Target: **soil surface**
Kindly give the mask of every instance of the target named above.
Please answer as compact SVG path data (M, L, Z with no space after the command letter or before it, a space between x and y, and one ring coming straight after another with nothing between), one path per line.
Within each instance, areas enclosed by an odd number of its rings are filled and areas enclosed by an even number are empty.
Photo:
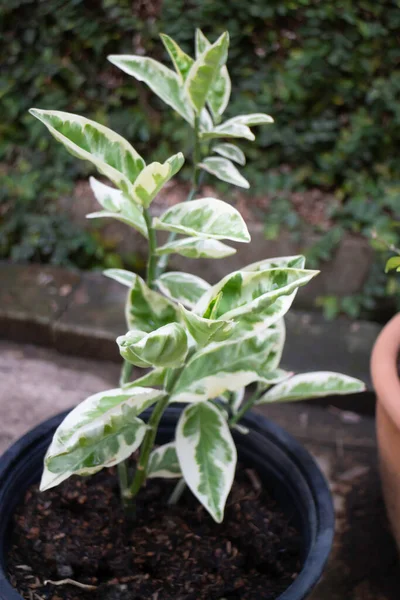
M72 478L50 491L41 494L35 485L26 494L25 503L17 509L8 566L11 581L25 599L34 600L259 600L273 600L292 583L300 569L300 537L261 484L255 472L240 467L226 507L224 522L220 525L214 522L188 490L176 506L167 508L165 502L175 484L161 480L152 480L139 496L135 523L128 522L121 508L116 476L113 469L106 469L90 478ZM76 583L44 584L46 580L58 581L70 579L90 587L77 587Z

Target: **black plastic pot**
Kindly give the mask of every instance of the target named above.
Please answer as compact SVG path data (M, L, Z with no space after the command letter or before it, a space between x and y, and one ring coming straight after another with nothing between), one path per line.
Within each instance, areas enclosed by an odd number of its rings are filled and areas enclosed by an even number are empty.
M237 444L239 459L256 470L282 508L301 531L303 568L291 586L276 600L304 600L320 578L331 549L334 532L334 514L330 492L324 477L310 454L279 426L257 414L249 414L240 422L251 430L248 436L235 431L234 436ZM22 600L21 595L12 587L7 578L6 559L13 513L17 505L23 498L28 487L40 478L43 458L55 429L64 417L64 413L46 421L28 433L15 443L3 456L0 463L0 600ZM157 442L164 443L171 439L181 409L169 408L164 415Z

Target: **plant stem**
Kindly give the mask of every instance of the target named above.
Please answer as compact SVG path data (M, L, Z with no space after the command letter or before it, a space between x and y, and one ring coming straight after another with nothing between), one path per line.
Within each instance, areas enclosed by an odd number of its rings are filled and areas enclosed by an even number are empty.
M169 394L157 401L148 423L148 429L145 435L142 445L139 459L134 479L129 489L129 497L133 498L137 495L145 481L150 453L154 444L159 423L169 400Z
M146 223L148 234L148 247L149 249L148 254L147 269L146 282L148 287L152 288L156 276L157 258L156 253L157 243L155 231L152 225L152 219L148 209L143 209L143 215Z
M255 392L251 396L242 406L235 415L232 416L228 423L231 428L242 418L245 413L253 407L261 395L258 387Z

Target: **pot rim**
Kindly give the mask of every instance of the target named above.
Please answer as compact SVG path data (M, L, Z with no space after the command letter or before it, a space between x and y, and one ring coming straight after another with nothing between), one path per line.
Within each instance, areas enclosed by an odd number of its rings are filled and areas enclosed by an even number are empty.
M376 392L377 398L396 427L400 430L400 378L397 369L397 360L400 350L400 313L392 318L385 326L377 338L372 351L371 358L371 374L374 388Z
M316 525L315 533L299 574L294 581L276 600L304 600L319 580L330 553L333 541L335 520L333 504L329 486L317 463L306 449L282 428L259 413L249 413L242 419L242 423L274 442L278 447L285 452L300 472L306 482L314 504L310 509L314 514ZM66 411L43 422L17 440L0 458L0 503L2 498L2 491L15 467L21 459L29 454L32 448L40 444L70 411ZM4 569L4 556L0 546L0 600L22 600L22 596L10 584ZM183 408L169 407L170 414L178 414Z

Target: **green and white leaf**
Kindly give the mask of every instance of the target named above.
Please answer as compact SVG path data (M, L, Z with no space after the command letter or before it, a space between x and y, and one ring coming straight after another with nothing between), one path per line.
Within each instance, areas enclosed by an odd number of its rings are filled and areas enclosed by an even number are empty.
M289 379L277 385L268 391L259 399L258 404L262 404L276 402L286 402L323 397L333 395L345 395L365 391L365 384L359 380L349 376L333 372L322 372L317 372L295 375Z
M220 411L210 403L202 403L186 407L180 417L176 432L176 449L181 469L185 480L192 492L211 515L216 522L220 523L223 519L225 503L233 483L237 460L236 448L226 421Z
M147 208L162 188L181 168L184 162L184 155L180 152L171 157L164 163L154 162L146 166L137 177L133 187L133 192L135 200L141 205Z
M141 209L133 202L121 191L104 184L92 177L90 179L90 186L98 202L102 205L105 210L92 213L85 216L89 219L103 217L116 219L132 227L141 233L144 237L148 238L147 227Z
M146 430L146 424L136 417L163 396L163 392L149 388L137 387L128 391L118 388L92 395L70 412L56 431L45 458L45 465L41 483L41 491L57 485L72 475L86 475L96 472L104 467L110 467L127 458L140 446Z
M237 413L243 402L245 394L245 388L241 388L230 393L229 404L233 414Z
M122 269L107 269L103 271L103 275L118 282L119 283L126 286L130 288L134 285L137 276L135 273Z
M109 61L126 73L145 83L158 97L171 107L188 122L193 126L194 118L193 111L185 96L181 83L181 78L173 71L152 58L133 55L112 55L108 57Z
M236 391L255 381L263 381L263 376L275 368L276 358L280 350L279 345L280 341L278 332L272 328L253 333L242 338L211 344L195 353L186 364L174 388L171 398L171 402L198 402L218 397L227 390Z
M202 162L198 164L199 167L221 180L243 188L248 189L250 186L249 182L243 177L233 163L229 159L221 157L206 157Z
M210 289L210 284L201 278L192 274L181 272L168 272L161 275L157 280L157 285L159 289L164 295L173 300L182 304L187 307L192 308L206 291Z
M269 269L261 271L237 271L228 275L206 292L195 307L195 312L199 315L207 318L217 296L222 293L222 297L214 318L236 319L255 311L264 311L282 296L292 294L300 286L304 285L316 275L318 271L299 269L280 268L282 269Z
M175 478L181 478L182 474L177 455L175 442L170 442L159 447L152 451L150 455L147 473L147 478L155 478L159 477L168 479Z
M305 257L302 255L294 255L292 256L270 258L259 261L252 263L240 269L246 271L264 271L268 269L283 268L304 269L305 265Z
M244 125L249 127L254 126L266 124L270 124L274 122L273 118L271 116L261 113L251 113L253 114L242 115L236 116L232 118L225 122L225 125L229 124L235 124Z
M189 71L194 62L193 58L187 55L171 37L165 34L161 33L160 36L163 43L174 65L176 72L180 76L182 83L185 81Z
M223 239L227 239L239 242L250 242L250 235L246 225L240 213L233 207L227 203L211 197L207 197L189 202L183 202L175 205L169 209L159 218L155 218L153 224L156 229L170 231L186 235L204 238Z
M199 114L206 104L207 97L222 67L226 63L229 44L229 35L225 31L216 42L204 50L204 51L196 60L191 67L186 79L184 88L187 96L197 114Z
M223 143L217 145L212 148L212 151L239 164L243 166L246 164L246 158L242 150L233 144L227 143Z
M185 238L165 244L156 250L157 255L176 254L195 259L198 258L210 258L217 259L226 257L236 253L236 249L232 248L217 240L213 239L189 238Z
M200 132L200 138L203 140L208 140L216 138L242 138L247 139L251 141L255 141L255 136L252 132L249 127L243 124L237 123L231 123L229 120L213 128L212 130Z
M121 387L125 391L138 386L145 387L152 387L156 386L165 387L167 376L167 368L157 368L150 371L144 375L132 382L128 382Z
M34 109L30 109L30 113L44 123L55 139L63 144L70 153L95 165L99 172L106 176L119 188L130 195L132 191L132 184L136 179L145 166L144 160L124 138L107 127L80 116L65 112Z
M124 335L117 338L117 342L121 355L125 360L138 367L171 367L175 368L179 367L184 363L188 350L188 342L187 335L184 328L179 323L170 323L148 333L137 330L131 330Z
M222 115L229 102L231 91L231 83L227 68L224 64L219 71L213 84L208 92L207 101L214 116L217 120ZM196 47L196 58L206 51L205 50L211 46L211 44L201 31L200 29L196 29L196 39L195 43Z
M205 319L186 309L182 305L181 310L183 320L186 327L192 337L200 347L202 347L212 342L220 342L228 339L234 327L234 323L230 321L220 320Z
M146 332L151 332L169 323L178 322L179 318L178 307L172 302L157 292L150 289L138 275L135 275L133 283L127 299L125 314L129 329L137 329Z

